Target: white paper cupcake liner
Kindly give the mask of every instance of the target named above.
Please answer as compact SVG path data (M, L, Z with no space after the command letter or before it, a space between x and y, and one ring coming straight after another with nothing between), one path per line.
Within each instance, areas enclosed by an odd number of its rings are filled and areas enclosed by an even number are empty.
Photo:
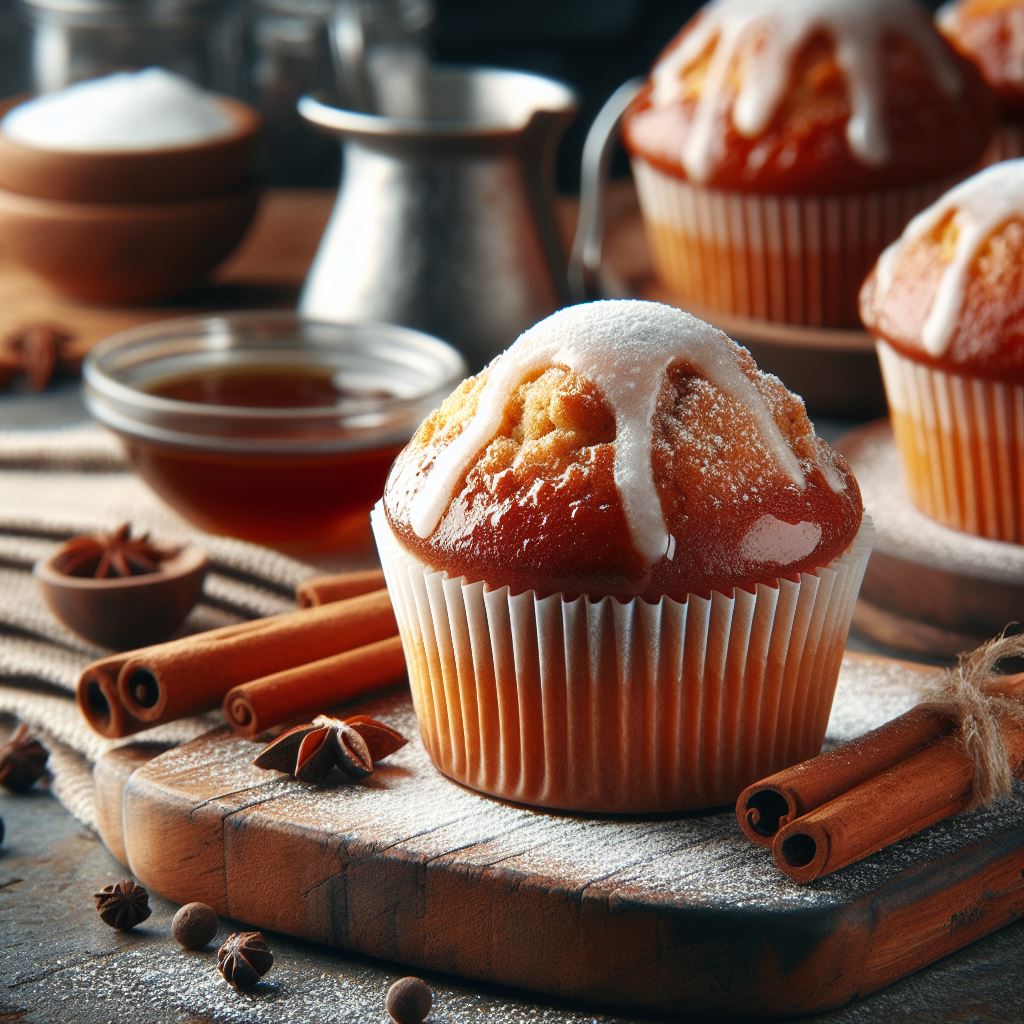
M401 632L422 740L436 766L447 776L484 793L522 803L570 810L632 813L677 811L730 803L746 784L820 751L853 609L870 550L872 529L867 518L848 551L818 572L733 595L658 601L544 597L445 576L409 554L394 537L379 504L370 517Z
M878 341L877 347L893 425L911 499L926 515L957 530L997 540L1024 544L1024 385L951 374L905 357L884 341Z
M665 284L682 299L708 310L807 327L846 327L858 325L857 298L861 284L883 249L899 235L910 219L946 191L953 179L916 187L828 196L787 196L733 192L697 186L661 172L642 159L633 158L632 167L645 226L657 272Z

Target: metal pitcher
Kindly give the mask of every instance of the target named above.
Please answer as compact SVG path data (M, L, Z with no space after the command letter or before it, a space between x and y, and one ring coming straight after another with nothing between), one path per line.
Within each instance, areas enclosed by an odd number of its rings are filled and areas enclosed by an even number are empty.
M555 221L553 202L553 161L557 145L578 104L572 90L559 82L531 74L493 69L452 67L425 70L414 87L399 81L390 96L384 82L376 97L379 113L340 109L310 96L300 100L300 112L309 122L342 140L344 165L339 196L299 302L302 314L319 319L384 321L416 327L455 343L476 369L509 345L521 331L569 301L565 257Z

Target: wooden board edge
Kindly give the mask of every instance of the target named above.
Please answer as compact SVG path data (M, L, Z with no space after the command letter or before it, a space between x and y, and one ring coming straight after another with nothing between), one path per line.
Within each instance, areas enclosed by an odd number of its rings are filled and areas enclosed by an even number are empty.
M128 866L123 809L125 789L133 773L169 749L166 744L147 742L132 742L109 751L97 759L93 767L93 781L97 822L96 827L101 840L109 852L124 866Z
M1009 829L951 853L937 863L955 883L940 887L936 885L937 865L910 867L865 902L874 924L863 965L863 981L854 998L868 995L1024 917L1024 828Z

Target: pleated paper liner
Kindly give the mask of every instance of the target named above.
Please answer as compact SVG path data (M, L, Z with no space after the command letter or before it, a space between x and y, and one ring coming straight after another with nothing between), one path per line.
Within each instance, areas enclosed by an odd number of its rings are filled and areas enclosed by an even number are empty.
M858 325L857 297L862 282L883 249L899 235L911 217L940 196L956 179L914 187L824 196L787 196L731 192L694 185L661 172L643 160L634 159L632 166L648 240L659 276L680 299L723 313L808 327L849 327Z
M672 812L730 803L749 782L819 752L823 739L854 605L870 549L871 527L867 518L849 550L811 576L706 599L691 595L686 602L543 597L446 576L412 557L395 539L378 504L372 524L404 644L414 703L424 744L438 770L465 785L499 798L551 808L608 813Z
M949 373L907 358L881 340L877 347L890 408L890 416L911 500L929 517L947 526L982 537L1014 543L1024 543L1024 386Z

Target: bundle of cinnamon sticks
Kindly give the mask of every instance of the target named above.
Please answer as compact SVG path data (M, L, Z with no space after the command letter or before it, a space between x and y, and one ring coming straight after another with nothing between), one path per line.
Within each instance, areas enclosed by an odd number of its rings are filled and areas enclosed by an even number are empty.
M778 868L796 883L807 883L839 870L927 827L988 800L993 794L978 800L978 756L966 748L955 707L930 702L921 704L872 732L749 786L738 798L736 810L739 827L752 842L770 848ZM1014 777L1024 777L1024 698L1024 673L1018 675L986 678L980 691L982 700L994 700L999 706L991 714L1001 758Z
M78 680L78 705L92 729L109 738L118 738L221 706L227 721L238 734L251 738L274 726L314 715L332 706L397 683L404 677L404 659L393 609L379 570L313 579L298 588L300 610L246 622L103 658L89 665Z

